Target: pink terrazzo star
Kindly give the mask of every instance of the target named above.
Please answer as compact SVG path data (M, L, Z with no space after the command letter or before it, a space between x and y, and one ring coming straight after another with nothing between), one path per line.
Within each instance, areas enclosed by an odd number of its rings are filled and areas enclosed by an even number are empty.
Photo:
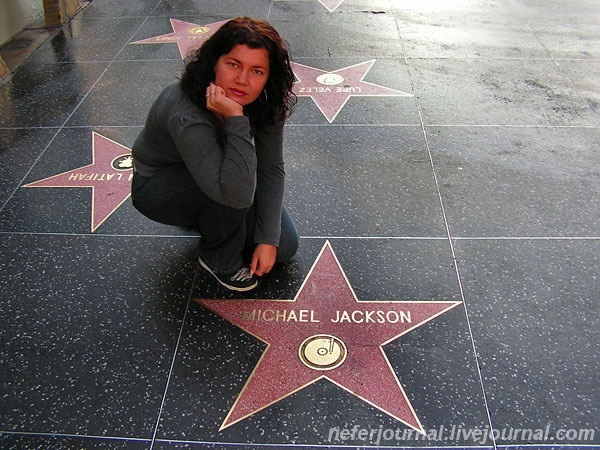
M319 1L329 12L333 12L340 4L344 2L344 0L319 0Z
M300 97L311 97L317 106L330 123L333 122L351 96L376 97L390 96L405 97L412 97L412 95L404 92L363 81L376 60L372 60L336 70L331 72L297 63L292 63L293 69L297 79L293 89L294 93Z
M264 300L198 299L197 302L264 342L269 344L223 423L221 430L232 425L321 379L326 379L419 432L425 432L385 354L383 346L460 304L459 302L415 301L358 301L330 245L327 241L294 300Z
M88 165L59 174L25 185L28 188L92 188L91 232L95 232L100 225L130 196L130 185L133 174L133 161L130 149L92 131L92 164Z
M177 43L182 60L192 51L197 49L213 34L224 24L228 21L227 20L210 23L203 26L197 24L174 19L170 19L171 25L174 31L170 33L148 38L130 43L133 44L154 44Z

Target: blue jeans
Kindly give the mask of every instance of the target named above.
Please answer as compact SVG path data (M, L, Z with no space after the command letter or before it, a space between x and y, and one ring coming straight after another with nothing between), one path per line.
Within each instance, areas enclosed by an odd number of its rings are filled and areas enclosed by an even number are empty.
M235 209L215 202L206 196L199 188L184 164L173 164L162 169L151 177L143 177L135 172L132 183L132 203L136 209L151 220L168 225L198 228L201 236L199 247L200 258L215 271L222 273L232 273L249 262L256 244L253 239L256 213L253 206L246 209ZM277 253L277 262L289 261L296 253L299 243L299 237L294 224L285 207L282 211L281 226L281 235Z

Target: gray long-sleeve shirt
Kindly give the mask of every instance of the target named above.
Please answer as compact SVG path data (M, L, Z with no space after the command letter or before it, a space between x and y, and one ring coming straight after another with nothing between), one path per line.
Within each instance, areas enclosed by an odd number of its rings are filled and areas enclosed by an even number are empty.
M142 176L150 177L165 166L176 163L184 163L203 192L214 201L233 208L246 208L255 203L257 218L254 239L256 243L279 244L285 172L283 158L283 124L278 124L267 130L254 133L246 116L228 117L223 125L204 105L195 105L181 89L178 82L174 82L164 89L151 108L142 131L132 147L135 169Z

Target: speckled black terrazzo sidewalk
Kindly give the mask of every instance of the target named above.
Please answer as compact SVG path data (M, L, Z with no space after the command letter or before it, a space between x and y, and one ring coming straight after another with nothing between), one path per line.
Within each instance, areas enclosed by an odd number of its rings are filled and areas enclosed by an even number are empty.
M422 447L518 450L600 448L599 348L600 310L600 6L596 0L396 0L214 0L95 0L28 58L0 88L0 449L241 449ZM233 295L220 288L196 264L196 234L152 223L137 213L128 201L128 152L158 91L181 73L183 50L221 21L244 14L269 20L291 45L299 102L286 130L287 205L303 239L294 262L278 268L251 294ZM324 369L323 361L304 351L326 335L337 366Z

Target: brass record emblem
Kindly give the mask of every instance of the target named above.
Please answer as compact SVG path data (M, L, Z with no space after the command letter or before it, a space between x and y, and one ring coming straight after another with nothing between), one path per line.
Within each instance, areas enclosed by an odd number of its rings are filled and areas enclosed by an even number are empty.
M315 370L330 370L339 367L344 361L347 355L347 350L345 345L341 340L334 336L328 335L314 335L304 340L300 345L298 353L301 361L308 367Z

